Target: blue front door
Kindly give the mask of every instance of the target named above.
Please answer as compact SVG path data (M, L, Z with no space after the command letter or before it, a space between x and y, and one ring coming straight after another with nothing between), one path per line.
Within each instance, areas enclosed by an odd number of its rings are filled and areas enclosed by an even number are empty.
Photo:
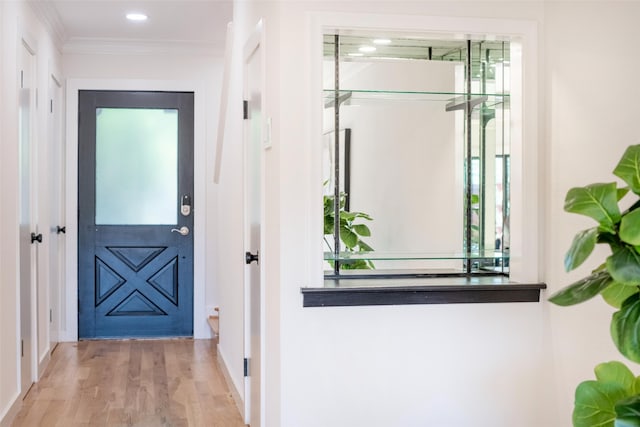
M98 91L79 91L78 266L79 311L78 326L80 339L109 338L193 336L193 93Z

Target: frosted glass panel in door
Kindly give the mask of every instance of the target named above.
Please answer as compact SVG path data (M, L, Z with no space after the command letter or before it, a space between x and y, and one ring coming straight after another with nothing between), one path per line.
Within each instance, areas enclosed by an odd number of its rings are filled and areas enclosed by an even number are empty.
M96 113L96 214L95 223L103 225L126 225L177 224L178 146L178 110L153 109L97 108Z

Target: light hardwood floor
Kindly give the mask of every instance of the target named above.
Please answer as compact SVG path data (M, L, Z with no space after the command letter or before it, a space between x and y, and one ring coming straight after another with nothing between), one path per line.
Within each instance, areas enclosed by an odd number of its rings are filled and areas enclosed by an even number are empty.
M17 427L30 427L123 426L156 427L161 426L230 427L244 426L216 360L215 340L202 340L177 339L169 340L86 341L59 344L54 351L49 365L43 377L29 392L12 426Z

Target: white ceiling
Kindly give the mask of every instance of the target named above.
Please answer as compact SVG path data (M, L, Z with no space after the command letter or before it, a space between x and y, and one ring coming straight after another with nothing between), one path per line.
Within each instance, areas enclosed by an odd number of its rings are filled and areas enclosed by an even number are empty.
M223 49L227 25L232 19L232 1L226 0L37 0L31 2L34 7L53 29L65 51L70 46L81 44L85 46L109 43L111 47L119 45L125 46L150 44L180 46L194 46L219 50ZM141 12L149 16L146 22L130 22L124 16L130 12Z

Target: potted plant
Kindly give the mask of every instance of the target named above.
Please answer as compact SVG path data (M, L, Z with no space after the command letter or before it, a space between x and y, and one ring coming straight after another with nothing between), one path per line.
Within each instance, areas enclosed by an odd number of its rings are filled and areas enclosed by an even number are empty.
M606 244L611 251L606 260L586 277L560 290L549 298L552 303L562 306L578 304L600 294L605 301L617 309L612 317L610 329L613 342L622 355L633 362L640 362L640 144L628 147L612 173L627 184L620 188L615 182L590 184L585 187L571 188L567 193L564 206L565 211L589 216L597 222L596 226L579 232L574 238L564 260L565 270L570 271L581 265L591 254L596 244ZM595 369L595 380L588 380L579 384L576 390L572 424L576 427L621 427L640 426L640 377L636 377L622 362L613 361L598 365ZM635 198L628 209L622 210L618 203L630 193Z

